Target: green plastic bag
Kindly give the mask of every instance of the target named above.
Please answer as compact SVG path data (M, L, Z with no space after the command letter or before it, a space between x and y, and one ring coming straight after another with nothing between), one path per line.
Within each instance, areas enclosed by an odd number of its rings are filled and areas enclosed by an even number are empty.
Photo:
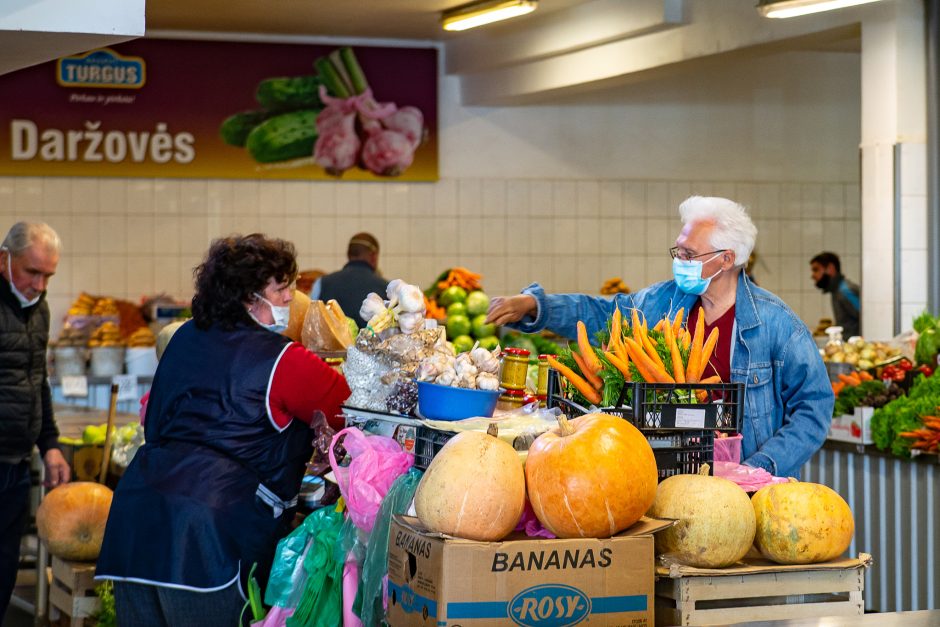
M332 507L324 507L310 514L300 526L279 542L265 594L266 605L296 609L286 623L288 627L335 627L341 625L341 579L343 563L335 560L334 556L344 519L343 514Z
M385 588L383 581L387 574L387 562L389 534L391 519L394 514L404 514L408 509L423 473L412 467L406 474L400 476L390 487L379 509L365 553L362 569L356 608L364 626L379 625L385 616L384 602Z

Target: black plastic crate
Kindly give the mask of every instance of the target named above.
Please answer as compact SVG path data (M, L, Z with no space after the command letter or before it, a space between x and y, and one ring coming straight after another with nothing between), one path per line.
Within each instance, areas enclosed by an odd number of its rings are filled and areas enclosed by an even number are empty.
M718 384L671 384L635 382L633 386L633 424L642 430L648 429L663 430L706 430L736 432L743 416L744 385L740 383ZM709 398L708 402L698 403L694 393L703 389Z
M443 431L424 426L417 426L415 434L414 457L415 455L414 467L421 470L426 470L434 456L442 449L445 443L457 434L455 432Z
M715 431L736 432L743 417L744 384L677 384L633 383L631 398L638 401L632 406L598 408L600 412L620 416L634 424L648 440L656 458L659 480L678 474L695 474L705 464L713 467ZM582 415L589 410L561 396L550 395L549 407L558 407L572 415ZM694 396L695 390L706 390L711 402L699 403Z

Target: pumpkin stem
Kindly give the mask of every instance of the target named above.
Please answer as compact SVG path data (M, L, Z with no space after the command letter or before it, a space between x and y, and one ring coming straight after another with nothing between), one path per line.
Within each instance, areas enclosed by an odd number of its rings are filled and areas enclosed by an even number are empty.
M706 463L705 462L700 468L697 474L700 475L704 476L708 476L710 473L710 465Z
M569 424L569 420L564 414L557 416L557 419L562 436L565 437L569 436L575 433L575 429Z
M494 437L498 437L498 427L496 422L490 422L487 430L487 434Z
M799 483L799 480L793 477L788 477L788 482L793 483Z

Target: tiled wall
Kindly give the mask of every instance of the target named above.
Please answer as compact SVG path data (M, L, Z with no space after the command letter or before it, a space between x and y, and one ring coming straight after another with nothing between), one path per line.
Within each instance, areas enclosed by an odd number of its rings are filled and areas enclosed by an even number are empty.
M445 268L460 264L483 273L486 290L492 294L512 293L536 280L552 291L580 291L596 293L604 279L618 275L633 289L670 277L668 254L680 227L676 206L691 194L727 196L748 205L759 229L755 276L760 285L780 295L811 326L830 311L827 298L815 290L809 278L808 258L825 248L842 254L845 274L856 281L860 278L860 207L857 183L756 183L635 180L447 179L432 184L63 178L0 178L0 228L4 233L15 220L44 220L57 229L64 241L64 253L49 293L54 318L60 317L80 291L133 299L162 290L184 299L191 295L192 271L212 238L234 232L260 231L292 240L298 248L301 267L333 270L342 266L348 236L359 230L373 231L383 246L379 265L386 277L402 277L423 287Z

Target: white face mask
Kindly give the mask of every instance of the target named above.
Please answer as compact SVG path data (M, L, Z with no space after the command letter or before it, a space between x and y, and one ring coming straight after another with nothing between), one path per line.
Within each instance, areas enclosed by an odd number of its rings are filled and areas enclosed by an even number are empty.
M287 329L290 316L290 306L276 306L260 294L256 293L255 295L269 306L271 310L274 322L271 324L262 323L249 311L249 315L261 326L275 333L280 333Z
M27 299L16 287L13 282L12 273L12 254L8 248L4 247L1 249L7 251L7 263L9 275L8 281L11 291L20 303L21 308L25 308L33 306L38 302L42 295L41 293L32 299Z

